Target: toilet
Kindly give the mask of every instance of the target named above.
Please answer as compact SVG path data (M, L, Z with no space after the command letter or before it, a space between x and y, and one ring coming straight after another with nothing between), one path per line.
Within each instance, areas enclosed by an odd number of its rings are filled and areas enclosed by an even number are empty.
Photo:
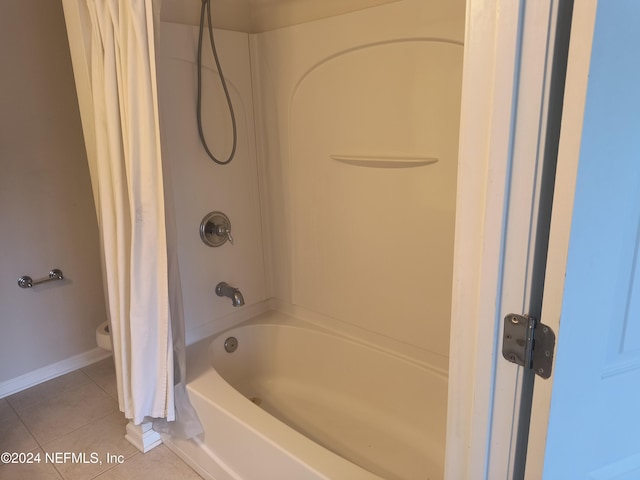
M99 347L108 351L112 351L112 347L110 331L110 327L108 321L103 321L96 329L96 340Z

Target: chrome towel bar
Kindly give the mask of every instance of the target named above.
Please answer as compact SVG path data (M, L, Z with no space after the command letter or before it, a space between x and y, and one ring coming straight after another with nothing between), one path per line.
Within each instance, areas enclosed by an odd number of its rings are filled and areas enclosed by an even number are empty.
M17 282L19 287L24 288L31 288L35 285L54 280L64 280L63 273L60 269L53 269L49 272L48 277L34 280L29 276L25 275L20 277Z

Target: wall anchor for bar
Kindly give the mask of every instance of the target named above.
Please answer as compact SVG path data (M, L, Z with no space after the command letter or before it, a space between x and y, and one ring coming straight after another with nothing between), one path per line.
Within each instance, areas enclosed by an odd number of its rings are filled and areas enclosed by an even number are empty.
M48 277L34 280L29 276L25 275L20 277L17 282L19 287L24 288L31 288L36 285L46 282L54 280L64 280L63 273L60 269L53 269L49 272Z

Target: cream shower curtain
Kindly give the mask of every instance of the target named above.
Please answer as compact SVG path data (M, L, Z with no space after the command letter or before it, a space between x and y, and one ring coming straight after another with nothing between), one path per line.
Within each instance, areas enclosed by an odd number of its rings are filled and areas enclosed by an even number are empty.
M155 429L175 433L186 438L200 432L197 417L190 406L184 385L184 341L181 296L175 250L168 251L167 244L173 245L176 232L167 232L158 112L154 38L154 17L158 19L157 0L63 0L94 193L102 245L104 273L116 368L120 409L137 424L153 419ZM84 44L81 49L75 42Z

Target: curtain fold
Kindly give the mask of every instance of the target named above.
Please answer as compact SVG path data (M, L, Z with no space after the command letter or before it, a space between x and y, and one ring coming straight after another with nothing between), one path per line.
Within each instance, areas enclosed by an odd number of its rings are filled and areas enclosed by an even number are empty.
M149 1L98 0L87 2L91 23L91 78L97 151L98 195L107 290L118 384L119 403L126 416L138 424L148 417L175 419L173 384L173 352L169 313L167 253L162 171L157 109L153 44L153 24L149 23L146 8L152 8Z
M179 384L177 397L183 405L178 408L183 417L195 416L197 426L192 422L188 429L180 428L183 437L199 433L197 417L190 406L184 385L184 331L179 286L179 272L174 252L168 253L165 219L164 187L159 128L154 39L154 0L84 0L90 24L86 26L90 33L89 71L91 96L93 118L96 150L88 155L93 162L92 179L100 228L107 301L112 332L120 409L137 424L150 419L164 419L158 426L170 431L167 423L176 420L175 383ZM170 308L169 274L173 275L172 287L173 313ZM174 357L174 339L182 344Z

